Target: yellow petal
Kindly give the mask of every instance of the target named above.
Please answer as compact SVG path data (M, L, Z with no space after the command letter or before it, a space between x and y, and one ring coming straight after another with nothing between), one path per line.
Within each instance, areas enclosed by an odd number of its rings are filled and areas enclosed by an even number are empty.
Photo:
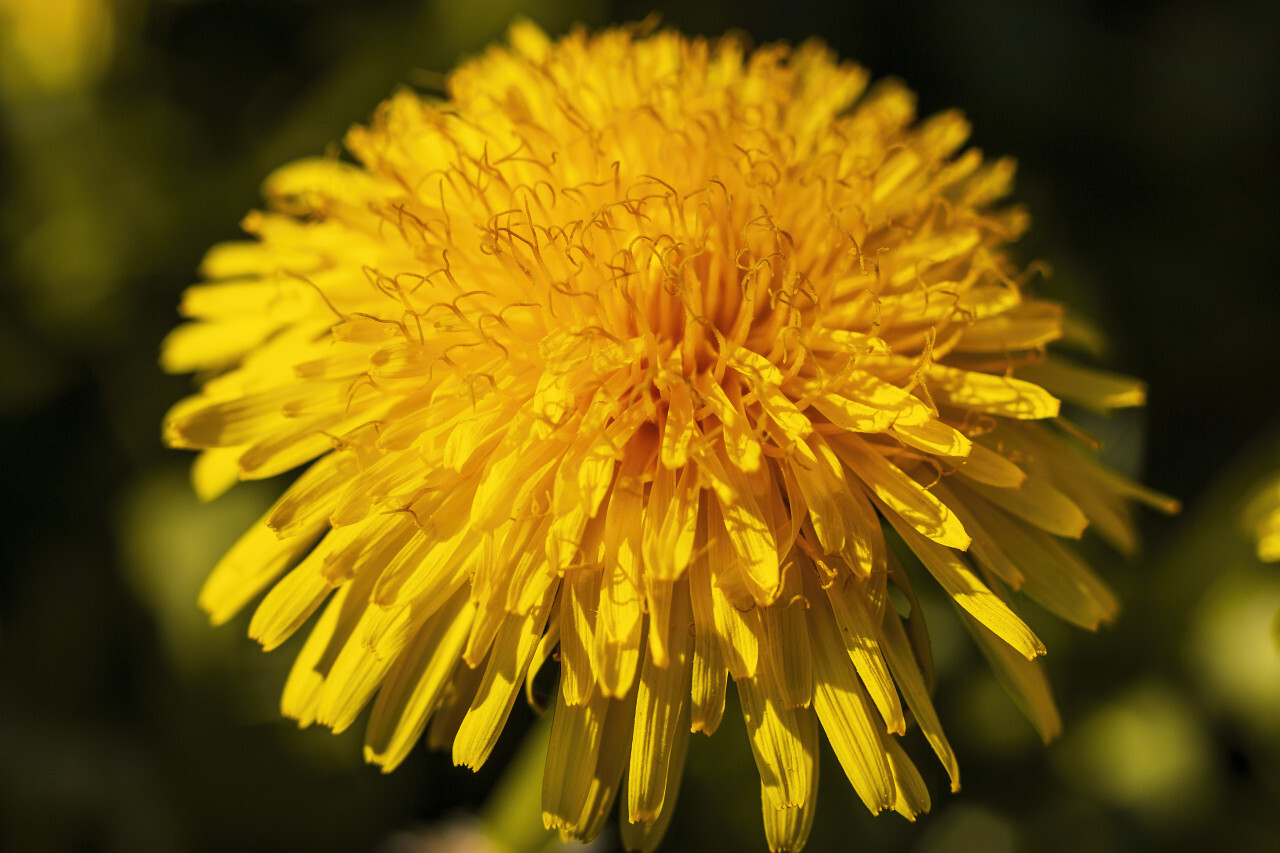
M1038 661L1027 659L1017 653L982 624L963 612L962 618L1003 686L1037 730L1046 743L1057 737L1061 730L1061 721L1045 675Z
M1076 506L1101 537L1125 554L1135 553L1138 543L1130 500L1143 500L1135 490L1128 489L1122 478L1099 465L1096 460L1077 451L1058 436L1036 425L1019 425L1022 429L1002 431L1001 440L1006 440L1029 456L1037 474L1053 482L1066 498ZM1168 498L1159 495L1158 508L1169 512Z
M318 522L324 521L336 506L341 492L352 475L356 461L346 454L332 453L314 464L297 479L276 502L265 518L266 523L283 539L311 527Z
M223 367L235 363L247 352L258 345L280 326L280 321L268 316L238 318L224 322L195 322L182 324L168 334L162 345L161 366L167 373L182 373Z
M760 608L763 631L761 635L760 651L766 665L770 667L772 679L784 708L808 707L811 701L813 687L812 668L807 623L809 605L802 593L801 568L793 552L783 567L784 582L779 600L772 605Z
M689 741L688 710L687 705L675 729L667 770L666 793L662 807L656 818L651 822L632 823L629 819L628 809L625 800L620 810L619 827L624 849L649 853L658 847L670 824L680 790Z
M1021 568L1021 590L1049 610L1064 619L1091 630L1112 619L1120 608L1115 596L1089 568L1059 540L1042 531L1021 523L997 508L980 500L972 500L964 504L982 530L986 544L982 549L972 549L979 562L1001 577L1005 562Z
M283 691L281 702L281 711L284 716L296 719L300 727L307 727L315 720L318 698L325 676L316 668L334 636L339 624L339 618L349 592L349 587L343 587L331 600L309 635L301 651L292 666Z
M849 494L856 508L856 514L846 520L846 525L856 532L846 537L846 546L841 555L848 566L865 578L884 571L887 549L880 520L873 506L861 488L850 488Z
M706 378L699 385L703 400L721 422L724 438L724 447L727 452L731 467L743 471L754 471L759 468L762 454L760 442L747 418L729 398L719 383Z
M477 616L473 621L462 655L464 662L471 667L478 667L485 659L507 614L497 598L481 598L475 596L473 587L473 601L477 606Z
M321 571L327 577L335 580L355 576L362 569L372 569L371 574L377 577L373 590L375 602L388 607L400 602L390 597L384 601L379 599L378 590L386 581L388 573L398 571L399 563L412 560L415 565L422 549L429 548L433 541L428 537L419 535L410 513L386 513L376 515L350 526L353 530L347 533L349 543L344 549L332 551L326 558Z
M1007 311L975 321L966 327L956 347L956 351L1003 353L1016 350L1032 349L1043 346L1062 337L1064 320L1062 305L1039 300L1031 300Z
M525 549L514 554L508 551L506 556L515 560L506 564L508 579L506 607L511 612L526 613L541 600L557 577L556 570L548 563L546 546L538 547L549 539L551 527L547 519L543 518L534 525L534 530Z
M281 431L246 448L239 458L240 476L244 480L265 479L295 468L332 450L337 444L332 436L342 434L360 421L367 419L370 413L361 410L360 415L344 420L335 414L295 424L291 431Z
M745 377L758 398L762 407L770 417L792 440L799 441L812 432L812 426L809 420L781 390L783 375L773 363L759 354L739 347L730 360L730 364Z
M909 647L914 656L919 673L930 694L934 690L935 678L931 645L924 614L909 577L895 554L889 553L888 558L888 578L892 580L892 585L905 597L908 608L907 616L901 617L909 642ZM881 610L879 616L883 621L887 611L887 606ZM888 587L886 583L884 598L888 599Z
M548 828L575 824L587 802L601 746L605 720L610 700L593 690L587 701L576 705L567 704L562 690L559 696L554 713L543 778L542 795L543 823Z
M887 667L877 639L878 632L867 605L867 595L863 583L851 577L835 582L825 590L847 657L852 663L880 714L887 731L901 735L905 730L905 722L894 681Z
M601 390L596 393L583 418L578 438L556 471L554 491L554 509L557 514L564 514L576 506L589 517L593 517L613 482L619 447L625 445L635 430L635 426L618 424L614 427L618 431L615 435L606 430L606 422L616 404Z
M1060 491L1047 483L1043 478L1033 477L1026 480L1018 489L1003 489L972 481L964 486L1002 509L1042 529L1059 536L1079 539L1090 522L1079 507Z
M686 570L692 557L701 493L697 483L697 468L693 464L678 470L659 466L644 510L643 539L643 551L645 570L664 580L675 580Z
M372 708L366 733L364 753L366 761L380 765L384 773L393 771L417 744L438 701L458 665L459 657L473 618L474 608L465 589L459 589L429 622L418 630L410 644L398 657L388 672Z
M389 497L412 490L411 484L427 487L439 487L442 492L448 487L456 487L459 481L457 475L444 469L430 470L421 454L413 451L389 453L351 478L344 494L330 516L331 523L336 527L352 524L368 517L374 510L376 504L385 503Z
M817 804L817 797L819 761L815 717L812 711L797 712L802 742L812 747L802 755L803 765L800 772L807 774L808 797L805 802L795 807L779 809L774 806L771 790L763 783L761 789L762 812L767 842L771 853L802 850L810 833Z
M768 604L776 598L780 590L781 578L774 530L767 522L742 472L733 465L720 464L718 470L733 489L735 497L727 502L718 495L720 516L723 520L723 529L709 531L710 540L725 537L732 546L740 569L751 590L753 596L760 604Z
M488 757L507 719L530 661L543 631L551 604L551 596L547 596L542 603L526 616L513 614L508 617L495 639L488 663L474 699L459 728L453 744L453 763L474 769L480 768Z
M889 461L870 445L855 436L845 435L833 440L832 445L851 471L858 476L889 510L888 515L898 517L927 537L941 544L963 550L969 546L970 538L955 515L935 497Z
M1096 464L1091 464L1088 469L1089 475L1102 485L1127 499L1141 503L1167 515L1177 514L1181 509L1181 503L1175 498L1164 494L1134 481L1119 473Z
M811 633L815 670L814 709L837 758L858 795L873 814L888 808L894 800L893 780L877 730L880 728L837 631L833 615L825 605L815 604L810 612L813 628Z
M966 203L977 205L985 204L1007 195L1011 188L1016 167L1015 161L1009 157L1003 157L985 164L966 182L963 197Z
M492 454L484 472L479 478L479 484L471 506L470 525L476 531L491 530L512 517L514 510L528 503L520 500L522 488L541 479L544 470L554 465L557 458L564 450L569 437L562 435L552 438L536 439L525 430L513 427L503 445Z
M882 734L881 738L893 773L896 795L893 807L896 812L913 822L918 814L928 812L931 805L928 789L916 768L897 741L890 735Z
M559 824L562 833L570 838L588 842L595 838L603 828L621 786L630 743L635 703L635 690L626 699L608 701L600 749L595 764L595 770L580 813L573 822L566 820Z
M763 667L756 679L735 679L750 741L767 802L774 809L797 808L809 803L812 793L809 782L812 758L816 753L816 727L813 723L813 711L804 708L788 710L782 707L767 669Z
M427 748L434 750L445 750L450 749L476 695L487 668L487 661L482 666L474 669L462 664L456 667L453 675L447 683L428 724L426 738Z
M692 617L694 625L694 640L692 670L692 692L691 729L711 735L717 729L723 714L727 683L728 669L722 648L730 640L721 638L715 620L715 601L712 589L706 537L706 520L704 512L699 519L696 550L688 575Z
M844 392L856 399L886 412L894 425L921 425L935 417L929 406L908 389L877 377L871 373L856 373L845 379ZM916 368L913 359L908 362L913 373Z
M944 733L930 697L930 692L906 633L896 614L890 613L884 621L882 630L883 646L890 669L911 712L930 745L946 770L951 781L951 791L958 791L960 787L959 766L955 755Z
M668 394L670 399L667 416L662 435L661 446L661 461L664 466L670 468L679 468L688 463L690 446L699 434L692 401L688 387L679 381L669 385Z
M547 710L549 700L559 692L559 678L548 684L548 678L543 676L543 667L554 655L558 662L560 638L560 609L562 598L558 597L553 604L549 617L547 629L539 641L526 673L525 684L525 698L531 709L537 714L542 714ZM559 676L558 669L553 675Z
M213 624L222 624L230 619L255 596L271 583L304 551L313 543L327 525L325 520L313 521L309 528L290 538L281 540L263 519L250 528L222 558L215 567L201 589L198 600L201 608L208 612Z
M923 424L915 425L907 425L895 424L891 429L892 434L907 445L935 455L949 457L966 457L971 453L972 442L963 434L939 420L933 419Z
M361 617L368 607L368 596L373 580L370 573L364 573L340 589L330 600L290 671L282 696L281 709L284 716L296 719L300 727L307 727L316 721L324 684L337 657L350 639Z
M923 537L891 513L887 518L905 541L943 588L958 604L1029 660L1045 653L1045 647L1025 623L1012 612L1002 600L983 584L957 553Z
M366 606L358 622L331 666L320 692L316 712L317 721L339 733L349 727L376 691L398 654L377 655L366 638L372 635L394 631L406 636L413 631L406 623L412 618L408 607L389 612L375 606Z
M331 383L313 382L293 384L239 397L231 400L209 403L193 410L171 418L166 425L171 443L175 446L198 448L239 445L255 441L277 430L292 430L292 426L285 413L286 405L331 391Z
M1042 388L1029 382L1009 377L936 365L928 369L929 387L935 401L964 409L1018 419L1040 419L1056 417L1059 412L1059 401Z
M845 548L846 536L855 535L861 528L858 506L854 502L839 459L821 436L814 435L807 442L796 442L789 464L809 511L808 519L823 550L827 554L838 552Z
M710 597L716 634L726 664L735 679L752 678L756 675L759 657L759 638L762 631L757 606L744 610L737 607L718 581L718 576L728 572L727 566L736 559L724 533L717 531L716 525L719 520L719 510L717 505L708 506L707 523L709 555L705 563L707 570L691 574L691 586L696 590L702 590ZM705 593L700 591L695 595L701 596Z
M304 204L307 210L313 210L327 203L335 202L354 207L364 207L371 199L383 200L403 194L403 188L391 181L353 165L328 157L310 157L295 161L272 172L263 183L263 194L278 204Z
M963 477L998 488L1018 488L1027 480L1026 473L1006 457L980 444L971 444L969 455L963 459L955 470Z
M1017 372L1019 377L1040 386L1064 399L1097 411L1144 405L1146 401L1146 386L1141 380L1073 363L1059 357L1049 357L1042 363L1019 368Z
M847 430L858 432L881 432L888 428L893 420L892 414L884 408L852 400L834 393L825 393L813 399L811 405L833 424Z
M249 628L249 636L261 642L266 652L275 649L286 640L304 623L331 592L346 581L346 577L335 579L324 572L326 563L333 554L347 548L360 531L360 527L353 526L337 530L330 530L319 544L291 571L268 592L255 612Z
M224 493L240 479L240 457L246 449L244 445L224 448L210 448L199 452L191 470L191 481L198 498L203 502L211 501Z
M693 655L691 697L691 731L713 735L723 718L728 679L728 670L723 658L716 636L705 629L699 629Z
M1009 557L1001 543L978 519L975 513L975 507L986 502L975 495L960 488L954 489L941 482L936 488L940 498L953 507L973 537L969 552L980 565L1015 590L1023 586L1025 579L1019 564ZM993 507L992 512L1001 512Z
M631 758L628 776L628 821L652 823L663 810L670 776L669 768L676 740L689 737L689 699L691 683L692 645L689 629L692 618L687 582L681 581L673 591L666 646L669 659L668 666L659 667L652 654L647 654L637 687L636 714L631 746ZM651 626L651 630L659 630L659 626Z
M413 542L390 558L371 554L365 559L369 563L383 563L385 567L373 592L374 601L380 606L389 608L424 601L439 601L441 591L452 588L468 574L469 562L480 546L480 539L464 528L453 533L445 540L435 541L415 529L411 531Z
M561 632L561 694L570 705L578 706L586 702L595 691L596 675L594 656L597 613L600 599L602 575L598 569L580 569L567 574L562 585Z
M648 463L648 458L632 451L624 459L608 503L604 527L604 565L600 582L593 653L598 683L604 695L619 698L630 691L639 661L643 609L642 576L642 541L646 529L662 522L646 514L641 476ZM659 483L655 482L653 493L661 491Z
M194 285L184 290L179 311L185 317L209 320L265 316L281 303L305 302L304 310L289 312L289 319L301 318L312 305L308 289L302 282L289 279L270 281L257 278L244 279Z

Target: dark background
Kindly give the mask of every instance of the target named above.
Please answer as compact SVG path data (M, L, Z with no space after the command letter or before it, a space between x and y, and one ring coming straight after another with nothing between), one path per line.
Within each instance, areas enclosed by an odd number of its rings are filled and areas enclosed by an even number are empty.
M279 483L244 485L207 507L196 504L184 479L188 457L159 445L159 420L191 384L157 369L158 342L177 320L174 307L208 245L233 238L269 169L324 150L401 83L429 84L524 12L555 34L576 20L595 26L644 18L651 4L589 0L449 3L417 0L250 2L119 0L82 35L37 44L36 63L89 58L60 75L23 65L16 12L0 10L0 754L0 850L409 850L418 831L480 808L533 715L520 707L489 765L475 775L422 748L391 777L361 764L358 733L298 732L275 711L292 648L265 657L244 635L246 619L212 630L194 607L195 591L220 552L266 505ZM1051 649L1048 663L1066 726L1062 739L1044 748L941 608L930 618L939 665L938 709L960 757L964 789L954 796L917 735L909 745L935 796L934 812L916 823L865 814L828 752L811 850L1274 850L1280 833L1280 662L1270 626L1280 604L1280 568L1257 565L1238 518L1241 502L1262 477L1280 475L1280 293L1276 245L1280 227L1280 45L1274 3L1029 3L1006 0L911 4L791 2L654 3L665 23L692 34L741 29L758 42L818 37L875 74L901 76L918 94L921 115L958 105L971 119L978 148L1019 157L1018 195L1035 217L1019 255L1048 260L1056 272L1037 289L1078 307L1111 337L1110 365L1149 380L1148 409L1090 425L1107 440L1111 461L1185 502L1179 518L1144 517L1146 554L1127 562L1085 543L1125 604L1119 623L1092 636L1028 615ZM682 798L665 850L764 849L755 772L740 720L732 707L714 739L695 738ZM619 849L611 828L596 849Z

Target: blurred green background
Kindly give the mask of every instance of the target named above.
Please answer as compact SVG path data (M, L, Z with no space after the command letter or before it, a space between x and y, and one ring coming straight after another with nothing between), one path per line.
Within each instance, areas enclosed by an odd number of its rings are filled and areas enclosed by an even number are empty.
M477 813L533 718L520 706L492 761L476 776L423 749L390 777L360 763L359 732L298 731L277 715L277 700L294 645L267 656L243 635L247 619L211 630L193 604L199 583L223 548L268 504L280 483L245 484L209 506L198 506L186 482L187 455L160 447L160 416L191 384L159 373L156 352L205 248L235 236L266 172L288 160L326 150L399 84L434 87L459 58L498 38L517 12L558 34L576 20L594 26L640 19L655 7L667 25L712 36L737 27L758 42L819 37L878 76L902 76L919 95L921 114L959 105L973 121L977 146L1020 158L1018 195L1036 217L1020 257L1048 259L1056 272L1040 291L1075 304L1112 338L1109 363L1150 381L1148 410L1088 425L1107 439L1110 461L1185 501L1179 518L1144 517L1146 555L1128 562L1085 544L1125 604L1119 623L1091 636L1027 612L1051 650L1047 662L1064 716L1065 735L1043 748L939 601L927 601L939 670L938 709L960 757L964 789L954 796L918 737L908 744L932 789L935 810L917 823L865 814L828 752L810 851L1280 850L1280 661L1273 633L1280 597L1280 568L1258 565L1237 516L1248 491L1280 465L1280 288L1275 284L1280 236L1280 44L1275 3L1108 3L995 1L921 4L504 0L0 0L0 556L0 849L17 851L450 850L438 827ZM695 737L681 800L665 850L765 850L754 768L740 719L732 710L714 739ZM609 829L593 849L619 849Z

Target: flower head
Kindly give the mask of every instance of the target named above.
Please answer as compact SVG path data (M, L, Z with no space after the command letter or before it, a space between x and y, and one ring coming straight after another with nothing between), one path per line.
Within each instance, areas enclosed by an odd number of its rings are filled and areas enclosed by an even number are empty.
M102 75L111 58L116 34L115 3L107 0L0 0L0 96L11 101L79 93L90 88Z
M672 813L690 732L714 732L734 680L760 774L765 827L774 850L802 847L816 797L819 728L868 809L926 810L929 793L896 739L914 718L957 786L958 767L930 702L929 645L910 579L884 538L886 523L943 587L1046 737L1058 722L1036 659L1045 648L1010 605L1007 589L1019 589L1062 617L1091 628L1113 616L1115 599L1060 539L1079 537L1088 523L1121 548L1133 547L1128 500L1166 503L1079 453L1059 412L1060 397L1103 408L1141 403L1141 385L1044 355L1063 332L1063 308L1032 297L1002 248L1028 225L1021 209L1001 206L1014 166L963 148L969 127L954 111L914 124L912 95L892 81L866 91L867 74L815 45L758 49L624 29L552 41L528 24L513 27L510 48L496 47L452 73L445 102L401 91L345 139L355 164L333 157L290 164L265 182L270 211L245 219L255 241L214 247L163 355L168 369L208 371L200 393L174 407L164 429L171 445L201 449L193 477L201 493L311 465L213 570L200 602L220 623L266 589L249 632L272 649L321 610L284 689L284 713L342 730L370 703L365 757L391 770L423 734L473 769L486 760L520 691L554 658L561 667L544 782L544 819L573 837L594 837L621 789L627 845L653 847Z
M1264 562L1273 562L1280 561L1280 478L1272 477L1269 481L1255 490L1244 510L1243 521L1254 537L1257 558Z

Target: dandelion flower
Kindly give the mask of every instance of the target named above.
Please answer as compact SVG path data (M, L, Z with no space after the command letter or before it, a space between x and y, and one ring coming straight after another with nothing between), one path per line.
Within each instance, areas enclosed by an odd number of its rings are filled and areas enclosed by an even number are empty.
M1265 563L1280 561L1280 478L1273 478L1256 491L1246 507L1243 516L1245 525L1252 533L1255 542L1257 558Z
M649 850L671 819L690 733L716 731L733 680L760 776L763 819L772 850L800 850L814 815L821 730L865 806L915 816L930 796L898 740L913 719L958 787L957 764L930 700L930 649L910 578L885 538L892 530L954 601L988 657L1046 737L1059 725L1037 658L1046 650L1010 604L1016 588L1067 620L1091 629L1114 615L1116 600L1065 543L1090 525L1122 550L1134 547L1129 501L1169 502L1091 461L1059 414L1060 399L1102 409L1142 403L1142 385L1045 354L1065 332L1062 306L1033 297L1003 248L1028 226L1023 210L1001 205L1015 167L963 147L969 126L953 111L915 123L912 94L893 81L866 90L867 74L814 44L747 51L733 38L710 42L632 27L551 41L532 24L516 24L509 41L452 72L445 101L399 92L345 138L353 163L333 156L286 165L266 180L267 209L244 220L253 241L215 246L181 307L188 318L164 343L166 369L201 372L203 388L167 416L169 444L200 450L193 476L200 495L310 465L212 571L200 603L220 623L265 591L248 631L271 650L319 613L283 691L285 715L343 730L368 711L365 757L390 771L423 735L472 769L486 762L516 700L544 667L560 666L543 787L544 822L569 837L595 837L617 798L625 844Z
M77 94L86 91L102 76L111 58L116 38L115 4L106 0L0 0L0 95L13 102L42 97Z

